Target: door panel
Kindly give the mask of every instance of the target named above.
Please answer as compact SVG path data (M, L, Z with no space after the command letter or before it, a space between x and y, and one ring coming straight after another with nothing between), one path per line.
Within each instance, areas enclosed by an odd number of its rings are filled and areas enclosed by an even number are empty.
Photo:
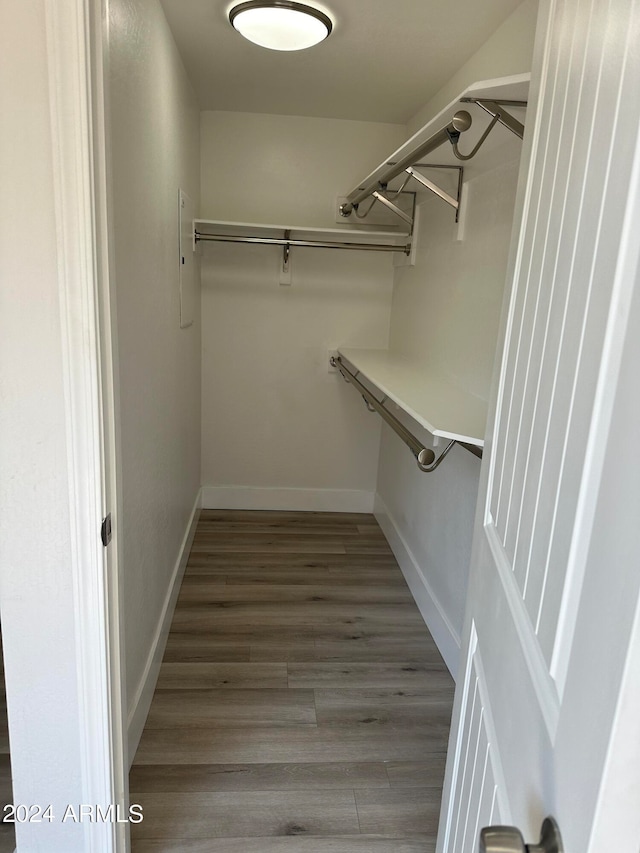
M555 812L569 841L581 839L574 852L586 850L614 719L593 688L584 623L619 655L614 670L627 654L632 630L615 607L596 612L597 599L587 597L590 584L600 588L601 601L622 602L634 612L639 588L624 560L640 557L626 553L620 565L609 565L605 553L592 560L598 545L591 536L603 517L603 499L620 503L610 520L621 527L637 524L628 513L636 498L629 484L624 495L604 486L605 455L615 428L611 412L632 390L624 376L623 345L640 331L629 328L629 309L637 280L640 96L640 1L550 0L541 7L536 63L523 159L518 221L510 270L511 296L505 319L503 361L497 381L483 465L462 656L467 662L457 689L438 848L441 853L477 851L476 827L488 823L487 790L478 786L479 774L493 784L503 819L515 821L531 841L537 839L542 817ZM480 770L484 755L493 775Z

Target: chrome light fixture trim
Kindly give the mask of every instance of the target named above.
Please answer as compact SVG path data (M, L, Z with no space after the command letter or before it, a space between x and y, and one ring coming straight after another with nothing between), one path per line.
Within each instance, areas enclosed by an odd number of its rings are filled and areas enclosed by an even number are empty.
M332 33L333 23L330 17L320 10L312 6L292 0L248 0L233 7L229 12L229 20L234 29L249 40L269 49L288 51L305 49L319 43L324 40ZM306 16L321 24L317 29L317 34L308 36L302 43L294 44L283 37L283 41L270 34L268 38L256 37L245 28L240 26L240 17L246 12L267 12L271 10L281 12L291 12ZM274 19L274 31L276 23Z

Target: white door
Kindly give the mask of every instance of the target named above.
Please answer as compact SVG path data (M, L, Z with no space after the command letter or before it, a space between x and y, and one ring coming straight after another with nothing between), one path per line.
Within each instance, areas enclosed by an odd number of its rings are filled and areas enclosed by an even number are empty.
M557 818L568 853L636 853L640 847L640 628L638 605L640 578L640 288L638 253L640 242L640 2L622 0L545 0L541 5L532 97L509 278L513 285L503 323L504 357L495 385L479 499L461 668L457 688L438 843L438 853L477 852L480 827L501 823L518 825L528 843L537 843L544 815Z

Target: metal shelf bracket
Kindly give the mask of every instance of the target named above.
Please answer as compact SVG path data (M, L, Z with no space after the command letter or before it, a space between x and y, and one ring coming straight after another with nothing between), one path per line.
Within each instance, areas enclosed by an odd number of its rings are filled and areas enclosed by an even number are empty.
M419 165L423 168L438 169L446 169L458 172L457 193L455 197L449 194L420 172L413 166L408 167L405 172L422 186L433 193L455 209L455 222L459 221L461 198L464 172L463 167L424 163Z

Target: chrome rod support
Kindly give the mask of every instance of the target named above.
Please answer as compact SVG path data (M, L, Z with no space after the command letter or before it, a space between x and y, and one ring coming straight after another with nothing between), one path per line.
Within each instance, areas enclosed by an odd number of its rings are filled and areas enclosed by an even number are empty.
M363 185L356 188L347 196L347 201L340 207L340 211L343 216L348 217L356 206L384 186L411 166L419 162L420 158L430 153L450 140L453 135L457 137L471 127L472 121L470 114L464 110L459 110L445 127L438 131L399 160L392 163L384 172Z
M453 197L425 176L418 172L412 167L408 167L405 172L416 180L421 185L435 194L451 206L457 210L459 206L459 199Z
M452 141L452 146L454 154L460 161L467 161L472 159L478 152L499 120L498 116L493 116L492 120L472 150L469 154L464 154L459 150L457 141Z
M285 230L284 237L287 241L283 248L283 263L282 272L286 274L289 270L289 266L291 245L289 241L290 235L291 234L290 230Z
M195 242L224 242L298 247L340 249L349 250L387 252L400 252L408 256L411 251L411 244L396 245L371 243L318 241L280 238L258 237L235 235L218 235L203 233L195 231L194 238Z
M420 468L424 470L435 461L435 453L420 441L386 408L380 402L358 379L356 374L352 373L344 364L341 359L334 356L331 360L331 365L337 369L346 381L354 385L363 398L369 410L377 412L393 429L411 450L417 461Z
M411 450L421 471L428 473L436 470L455 444L458 444L478 457L482 459L482 448L453 439L449 442L441 454L436 458L434 451L414 436L383 404L387 397L380 401L358 380L359 371L351 372L346 366L340 357L332 356L330 360L331 366L337 369L345 381L352 384L360 393L369 411L378 413L391 427Z
M374 198L385 206L407 223L412 226L413 224L413 218L402 210L378 191L374 191L372 194Z
M461 102L468 103L475 103L495 118L505 127L521 139L523 139L524 133L524 124L519 121L505 109L506 106L527 107L527 101L500 101L477 98L464 98Z
M441 454L430 464L425 464L425 460L421 459L420 454L417 458L417 464L421 471L428 473L435 471L456 443L456 441L451 439Z
M421 173L417 171L416 167L409 167L405 170L408 175L413 178L424 187L434 193L448 204L454 208L456 212L455 217L457 223L459 220L464 171L462 166L453 166L434 164L433 165L425 163L420 165L424 168L444 169L453 170L458 172L457 195L455 198L443 190L436 184Z

